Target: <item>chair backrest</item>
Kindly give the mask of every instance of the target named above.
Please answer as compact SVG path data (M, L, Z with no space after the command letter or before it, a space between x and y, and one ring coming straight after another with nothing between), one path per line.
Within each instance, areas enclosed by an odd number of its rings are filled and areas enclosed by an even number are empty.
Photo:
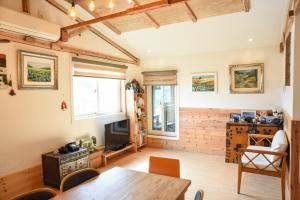
M196 192L195 199L193 200L203 200L204 196L204 191L203 190L199 190Z
M288 142L285 131L283 130L278 130L274 136L272 142L271 146L271 150L275 152L286 152L286 151L288 147ZM278 159L278 156L272 155L270 157L271 162L272 161L274 161ZM279 160L275 162L275 165L278 166L281 164L281 160Z
M11 199L12 200L48 200L55 196L56 196L56 192L53 190L49 188L39 188L31 191L17 196Z
M180 161L177 159L166 158L160 157L150 156L149 163L149 172L152 173L169 176L180 178Z
M96 170L91 168L87 168L85 169L81 169L83 170L76 171L70 174L63 178L63 179L60 185L60 191L63 192L72 188L88 180L98 176L99 174L100 173Z

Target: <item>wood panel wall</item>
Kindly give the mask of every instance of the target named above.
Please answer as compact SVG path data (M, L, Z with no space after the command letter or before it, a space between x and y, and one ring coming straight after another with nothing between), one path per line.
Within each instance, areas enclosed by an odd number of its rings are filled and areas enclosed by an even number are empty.
M299 181L299 151L300 135L299 137L300 131L300 121L292 120L292 118L286 113L284 113L284 129L286 132L288 137L289 143L289 152L288 163L286 180L287 184L286 190L286 199L288 199L295 200L300 198L299 193L300 186Z
M226 128L226 124L229 120L230 113L235 112L240 114L240 110L224 109L217 109L195 108L180 108L179 118L180 122L179 127L179 140L168 140L153 138L148 138L148 147L171 149L188 151L193 152L198 152L221 155L225 155Z
M0 200L5 200L22 193L27 192L32 190L43 186L42 169L41 165L40 165L20 171L3 177L0 177Z

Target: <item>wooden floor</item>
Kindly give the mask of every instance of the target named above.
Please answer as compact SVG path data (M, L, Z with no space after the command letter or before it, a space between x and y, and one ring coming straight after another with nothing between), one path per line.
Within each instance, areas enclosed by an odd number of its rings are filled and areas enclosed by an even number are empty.
M148 164L149 156L152 155L168 157L180 159L181 165L181 178L191 179L192 183L186 194L186 200L194 200L194 195L197 189L203 189L205 192L205 200L236 200L234 199L243 200L275 200L280 199L281 194L280 191L280 179L278 178L256 175L247 173L243 174L241 193L239 196L236 192L237 178L237 164L229 164L224 162L224 156L217 156L204 154L179 151L148 148L144 148L139 153L123 155L121 159L111 160L106 168L101 168L100 171L104 171L115 166L119 166L135 170L147 172L148 170Z

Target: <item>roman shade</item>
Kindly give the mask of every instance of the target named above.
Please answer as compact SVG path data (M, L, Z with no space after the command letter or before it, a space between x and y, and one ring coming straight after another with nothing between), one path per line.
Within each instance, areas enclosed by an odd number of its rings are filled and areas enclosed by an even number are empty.
M169 70L165 71L148 71L142 72L144 81L143 84L146 85L177 85L177 70Z
M125 65L121 65L115 64L96 61L83 59L81 58L74 57L72 60L74 64L73 72L73 76L92 77L99 78L103 78L120 79L122 80L126 79L126 70L129 68Z

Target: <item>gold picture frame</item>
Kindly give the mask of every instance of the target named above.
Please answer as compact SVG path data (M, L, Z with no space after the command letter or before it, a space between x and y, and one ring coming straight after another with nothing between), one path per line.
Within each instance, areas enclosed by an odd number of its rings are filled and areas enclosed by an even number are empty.
M58 90L58 57L54 55L43 54L32 52L19 50L18 53L18 85L19 89L51 89Z
M243 94L260 93L264 93L264 64L262 63L255 63L251 64L245 64L231 65L229 66L230 82L230 93L235 94Z

